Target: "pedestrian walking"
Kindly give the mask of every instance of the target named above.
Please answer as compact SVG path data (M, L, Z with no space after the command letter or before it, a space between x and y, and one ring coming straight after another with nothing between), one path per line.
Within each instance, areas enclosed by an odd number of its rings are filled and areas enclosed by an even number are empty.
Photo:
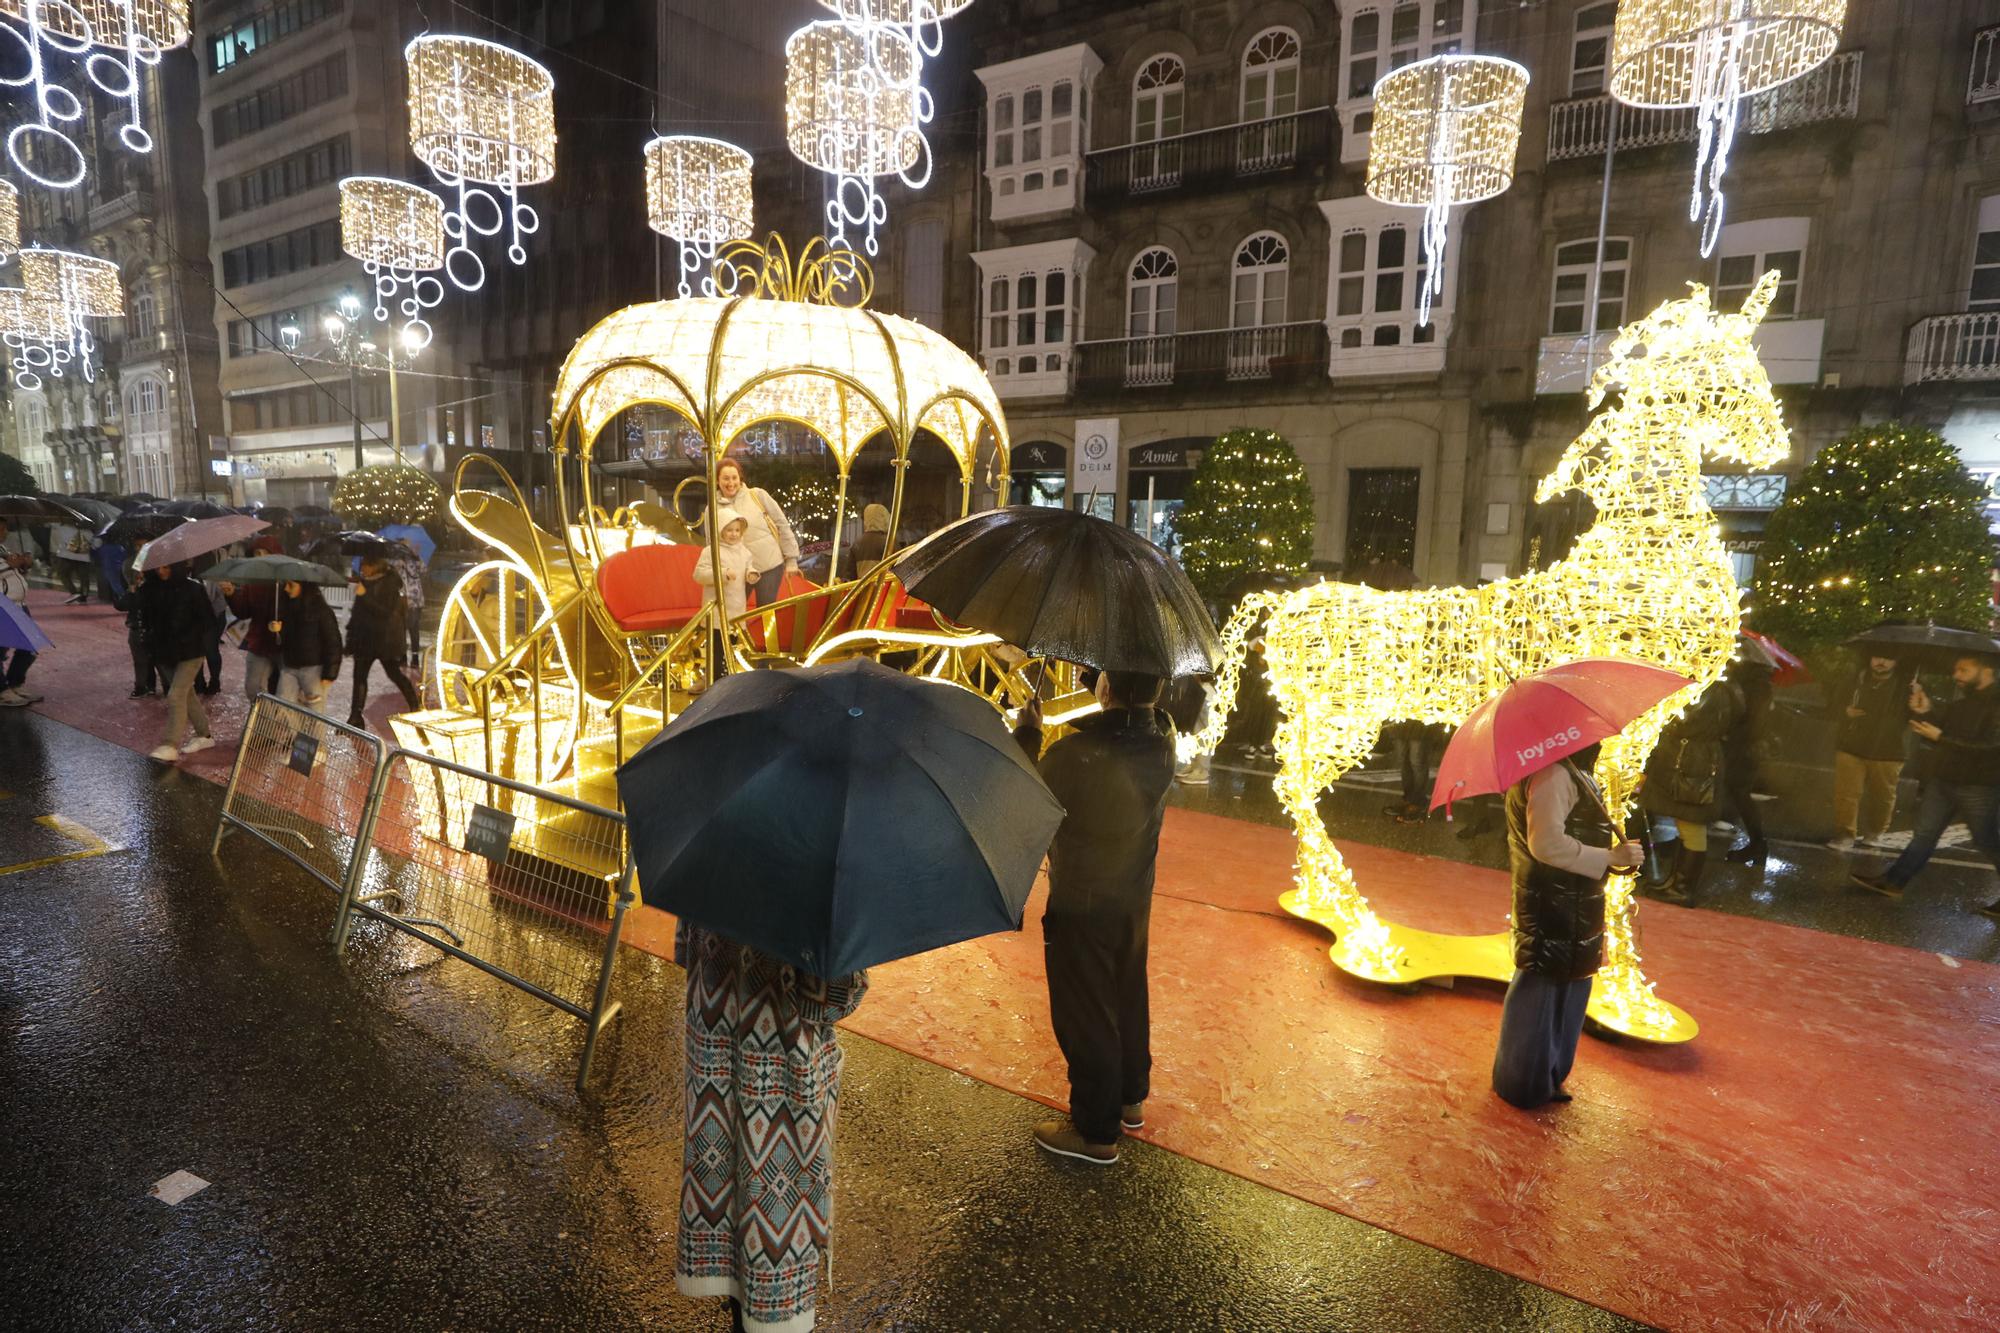
M26 677L39 654L24 648L0 650L0 707L19 708L41 701L44 696L26 686ZM5 544L11 530L9 520L0 517L0 593L20 606L24 614L30 614L26 606L28 590L26 573L32 564L32 556L8 549Z
M1708 825L1721 811L1724 739L1745 711L1739 691L1726 677L1710 685L1684 712L1667 724L1647 761L1641 799L1647 813L1671 818L1679 831L1672 850L1661 855L1674 858L1658 891L1661 897L1678 903L1694 900L1706 869Z
M1429 724L1412 719L1388 724L1384 729L1384 738L1398 767L1401 791L1401 803L1384 808L1384 812L1402 824L1423 823L1428 817L1435 755L1442 749L1437 730Z
M2000 690L1995 687L1995 659L1977 654L1956 658L1952 675L1961 697L1941 706L1933 701L1920 683L1913 681L1908 691L1909 728L1923 743L1919 757L1920 791L1913 831L1907 848L1878 876L1856 872L1851 878L1858 886L1895 899L1929 861L1944 830L1956 819L1965 822L1975 847L1988 856L2000 873L2000 828L1995 825L2000 809ZM2000 917L2000 894L1974 909L1989 916Z
M834 1025L856 1008L868 988L866 971L828 980L681 919L676 929L675 960L687 975L684 1062L684 1141L675 1283L685 1296L729 1298L734 1329L765 1333L800 1333L813 1327L820 1265L832 1223L832 1151L842 1063Z
M281 585L282 598L276 600L276 613L265 625L275 644L278 664L276 694L282 701L314 707L322 702L337 678L342 657L342 641L338 621L317 585L288 581Z
M1840 711L1835 758L1833 802L1837 831L1827 845L1837 851L1851 851L1861 845L1878 845L1891 823L1907 749L1911 673L1892 657L1872 654L1847 694Z
M400 579L405 602L410 664L416 666L422 662L421 628L425 604L426 558L406 540L397 539L387 555L388 562Z
M1120 1134L1142 1128L1151 1067L1147 951L1155 866L1167 795L1176 771L1173 723L1156 708L1164 684L1159 677L1135 672L1104 672L1095 686L1103 712L1078 722L1073 733L1052 745L1037 766L1044 782L1066 811L1048 855L1050 890L1043 922L1052 1025L1069 1070L1071 1122L1046 1121L1034 1130L1036 1144L1050 1153L1102 1166L1118 1161ZM1042 721L1039 700L1024 708L1015 737L1032 761L1041 749Z
M741 516L747 523L745 538L754 575L753 589L758 605L767 605L779 599L784 576L799 573L799 542L781 506L767 491L749 484L741 461L727 457L717 464L717 524L726 523L730 514Z
M168 719L161 743L150 753L153 759L165 762L213 747L214 742L209 717L194 687L204 664L214 620L207 589L188 574L184 565L165 565L154 568L139 595L146 649L152 662L167 675ZM183 744L182 739L191 721L195 734Z
M1638 844L1614 834L1591 772L1599 747L1593 744L1561 763L1537 771L1507 789L1505 803L1512 888L1515 973L1506 992L1492 1074L1494 1092L1523 1110L1572 1099L1562 1086L1572 1069L1594 976L1604 960L1604 884L1608 872L1636 870L1644 854Z
M205 696L215 696L222 690L222 640L230 619L230 609L225 595L217 584L202 582L201 586L210 603L211 626L204 656L206 672L197 680L196 693ZM203 569L212 567L214 561L203 561Z
M1769 855L1763 822L1755 795L1762 755L1768 741L1773 699L1773 668L1741 655L1730 662L1725 676L1735 687L1744 707L1723 738L1721 770L1725 804L1746 839L1725 851L1725 859L1732 863L1762 866Z
M351 585L355 597L348 624L346 648L355 661L349 726L364 730L369 674L378 661L384 673L401 693L410 712L420 709L420 696L402 670L407 615L401 579L379 554L361 557L359 580Z
M280 645L271 623L278 618L277 591L273 584L259 582L242 585L224 581L218 584L231 614L245 622L245 630L240 647L246 655L242 694L252 704L260 694L277 692L280 663Z

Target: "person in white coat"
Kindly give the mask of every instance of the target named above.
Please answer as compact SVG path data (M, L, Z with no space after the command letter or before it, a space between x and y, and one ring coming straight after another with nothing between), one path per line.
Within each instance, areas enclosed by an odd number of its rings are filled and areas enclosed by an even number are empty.
M748 521L744 517L726 512L721 514L721 543L714 553L704 550L694 563L692 574L694 581L702 586L704 604L715 601L715 567L719 556L723 585L722 602L725 614L732 619L742 616L747 610L746 590L751 578L751 560L745 538Z
M765 490L750 485L740 460L725 457L717 466L717 495L718 523L726 524L730 515L740 516L748 526L744 538L752 571L750 587L755 591L758 606L777 601L785 575L799 573L799 542L781 506Z

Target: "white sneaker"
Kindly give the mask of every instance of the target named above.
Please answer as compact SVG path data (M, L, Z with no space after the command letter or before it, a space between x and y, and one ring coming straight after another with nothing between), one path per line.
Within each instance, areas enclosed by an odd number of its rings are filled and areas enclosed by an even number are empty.
M0 690L0 706L15 708L28 706L31 700L17 689Z
M1843 835L1829 839L1824 845L1829 849L1838 852L1851 852L1861 845L1855 837Z
M215 746L215 739L211 736L198 736L180 747L179 753L183 755L191 754L206 750Z
M171 744L162 744L150 752L150 757L155 760L171 763L179 757L179 750Z

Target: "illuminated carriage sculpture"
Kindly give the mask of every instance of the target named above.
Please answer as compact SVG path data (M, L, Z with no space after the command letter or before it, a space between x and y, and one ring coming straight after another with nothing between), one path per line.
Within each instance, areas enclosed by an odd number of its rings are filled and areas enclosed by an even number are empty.
M1008 485L1006 426L991 385L971 357L925 326L863 308L873 280L862 262L813 242L795 263L775 237L768 249L738 244L718 261L733 295L639 304L607 317L579 340L563 368L554 397L551 434L561 536L536 525L518 485L494 459L474 454L459 469L450 506L454 519L493 550L453 588L443 609L431 676L439 707L393 720L400 743L467 765L615 806L612 771L722 669L813 663L866 655L975 690L1002 706L1028 697L1027 664L991 636L944 622L899 587L884 562L861 578L818 586L792 577L778 601L732 620L702 602L690 575L701 546L634 543L639 517L629 509L608 515L590 503L594 444L599 433L627 409L654 404L682 416L707 444L708 531L714 531L715 469L731 443L760 422L787 421L809 428L826 442L839 473L838 513L844 516L850 471L865 442L885 437L896 462L891 532L898 530L909 452L920 431L936 437L958 462L962 512L970 509L975 465L983 453L997 461L999 488ZM1073 688L1067 671L1050 676Z

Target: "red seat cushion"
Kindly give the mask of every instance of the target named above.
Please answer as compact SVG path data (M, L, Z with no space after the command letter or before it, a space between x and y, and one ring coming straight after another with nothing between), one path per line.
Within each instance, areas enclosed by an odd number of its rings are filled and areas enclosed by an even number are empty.
M783 607L773 613L775 635L770 650L802 658L824 624L828 609L826 597L820 596L796 605ZM777 600L781 601L821 591L820 586L798 574L786 574L782 580ZM766 650L763 617L753 617L745 622L746 631L752 643L760 650Z
M695 544L638 546L611 556L598 568L596 579L599 594L612 618L626 633L653 633L677 630L701 613L704 589L693 579L693 568L705 549Z

